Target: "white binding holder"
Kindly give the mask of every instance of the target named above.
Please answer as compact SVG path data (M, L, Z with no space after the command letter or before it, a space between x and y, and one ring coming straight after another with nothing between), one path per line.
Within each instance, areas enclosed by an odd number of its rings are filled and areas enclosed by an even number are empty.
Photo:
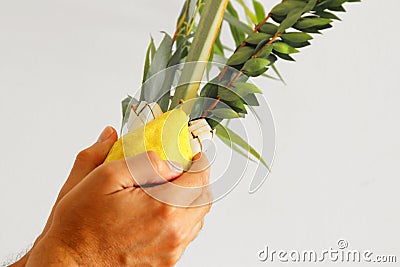
M134 130L142 126L158 117L162 115L163 113L160 107L157 103L148 103L145 101L141 101L139 104L131 106L131 111L130 115L128 119L127 126L129 132ZM212 130L210 126L205 119L200 118L189 122L189 133L190 145L194 156L195 155L203 151L203 145L207 141L212 141L215 135L215 130Z

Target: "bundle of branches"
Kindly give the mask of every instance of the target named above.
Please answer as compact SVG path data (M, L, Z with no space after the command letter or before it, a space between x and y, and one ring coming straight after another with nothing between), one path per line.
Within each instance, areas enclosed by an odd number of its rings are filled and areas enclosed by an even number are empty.
M360 0L284 0L267 12L262 3L256 0L252 0L251 5L241 0L186 0L178 19L175 33L171 36L166 33L160 45L156 47L152 38L147 50L140 98L136 101L157 102L161 108L163 112L176 108L182 102L196 98L196 103L203 105L200 110L195 108L190 113L191 120L205 118L211 127L216 130L217 135L226 143L227 139L237 147L249 153L266 165L258 153L241 137L226 127L221 127L221 121L237 118L243 118L252 107L259 105L256 94L261 94L262 90L248 81L249 77L256 77L262 75L268 78L283 79L276 66L278 60L294 61L293 54L298 53L300 49L310 45L314 35L319 34L324 30L331 28L334 20L340 20L336 13L345 11L344 4L350 2L360 2ZM194 62L195 67L184 66L181 77L185 82L174 90L171 90L172 80L165 77L159 77L148 84L148 80L161 71L181 63ZM218 75L202 86L200 82L206 68L205 62L215 61L226 65ZM223 43L220 37L221 25L224 21L229 26L230 32L236 47L233 49ZM128 104L135 100L130 96L123 101L123 115L125 115ZM202 98L213 99L213 101L200 102ZM272 70L275 74L267 74L268 70Z

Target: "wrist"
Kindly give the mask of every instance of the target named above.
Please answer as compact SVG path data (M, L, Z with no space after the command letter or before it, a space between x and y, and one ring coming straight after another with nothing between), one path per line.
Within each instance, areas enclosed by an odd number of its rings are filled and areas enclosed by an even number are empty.
M51 237L47 237L40 240L36 245L30 252L28 257L25 260L25 265L15 265L18 266L25 266L29 267L44 266L71 266L69 267L79 266L79 255L71 248L64 244L59 240Z
M26 266L26 265L30 252L29 252L26 254L21 258L17 261L10 265L8 266L11 267L22 267Z

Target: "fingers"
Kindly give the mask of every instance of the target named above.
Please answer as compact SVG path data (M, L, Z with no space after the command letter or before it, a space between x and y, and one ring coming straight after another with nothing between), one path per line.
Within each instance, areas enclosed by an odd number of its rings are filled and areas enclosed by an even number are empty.
M212 203L212 195L210 187L206 185L203 189L202 193L190 206L192 207L184 208L176 208L173 216L183 221L187 222L186 226L189 232L190 232L194 224L204 220L205 215L210 211Z
M156 152L152 151L148 151L137 156L126 160L126 163L135 181L135 185L140 186L148 186L160 184L167 182L174 179L178 177L182 174L183 170L182 166L175 162L169 162L161 159Z
M106 127L100 135L97 142L90 147L84 150L79 153L69 176L67 180L60 191L51 213L44 228L43 232L36 241L38 242L41 238L48 230L51 224L54 212L54 209L59 202L66 194L86 177L88 173L92 171L98 166L103 163L107 155L113 144L117 139L117 134L115 130L111 127Z
M177 163L170 164L170 163L162 159L153 151L149 151L123 160L114 161L110 162L99 168L95 171L94 176L97 176L98 172L100 177L103 177L102 184L105 193L110 194L130 187L147 186L155 185L165 183L176 178L182 174L182 168L178 167ZM99 185L100 179L97 177L95 182Z
M65 184L60 192L59 199L63 197L67 193L75 186L85 177L96 168L103 163L115 141L118 139L117 134L115 130L111 127L106 127L101 134L96 143L91 146L80 152L77 156L70 174Z
M203 228L204 224L204 220L200 220L202 221L199 221L191 231L190 231L188 236L186 240L187 244L188 244L194 240L197 236L201 229Z
M182 242L179 250L178 254L181 255L183 254L185 250L192 241L196 238L203 227L204 225L204 219L202 219L195 224L193 228L189 229L188 228L187 235Z
M201 154L196 157L189 171L183 174L172 182L157 186L156 187L146 188L144 190L155 199L173 206L186 207L190 206L198 197L202 194L204 186L208 185L209 181L209 164L205 154Z
M101 134L97 142L90 147L82 151L77 155L76 160L73 167L71 171L71 176L76 177L84 177L87 175L97 167L103 163L107 156L111 148L117 139L117 134L115 130L111 127L106 127Z

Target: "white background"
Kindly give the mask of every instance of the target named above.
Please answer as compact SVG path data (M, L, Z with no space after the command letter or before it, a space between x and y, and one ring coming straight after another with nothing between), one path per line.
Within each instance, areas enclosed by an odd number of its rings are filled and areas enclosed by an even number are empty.
M239 186L223 200L216 203L207 218L204 229L183 256L178 266L268 266L257 260L257 252L267 244L272 249L301 250L310 249L321 250L335 247L338 239L343 238L347 240L351 249L369 249L378 254L396 254L399 261L400 219L398 208L399 198L400 129L399 125L400 97L398 82L399 63L397 21L400 4L395 0L376 1L366 0L361 3L348 5L348 13L340 15L344 20L313 40L312 45L295 56L297 63L280 62L279 66L286 79L287 86L268 80L259 81L272 108L277 129L277 151L272 173L261 189L254 196L247 193L249 179L245 178ZM0 0L0 146L1 150L0 171L0 260L27 247L41 231L58 191L66 177L76 154L83 148L93 143L105 125L120 126L120 100L140 85L145 50L151 33L159 41L161 29L172 33L182 1L84 0ZM268 9L273 3L265 1ZM281 266L275 263L269 266Z

